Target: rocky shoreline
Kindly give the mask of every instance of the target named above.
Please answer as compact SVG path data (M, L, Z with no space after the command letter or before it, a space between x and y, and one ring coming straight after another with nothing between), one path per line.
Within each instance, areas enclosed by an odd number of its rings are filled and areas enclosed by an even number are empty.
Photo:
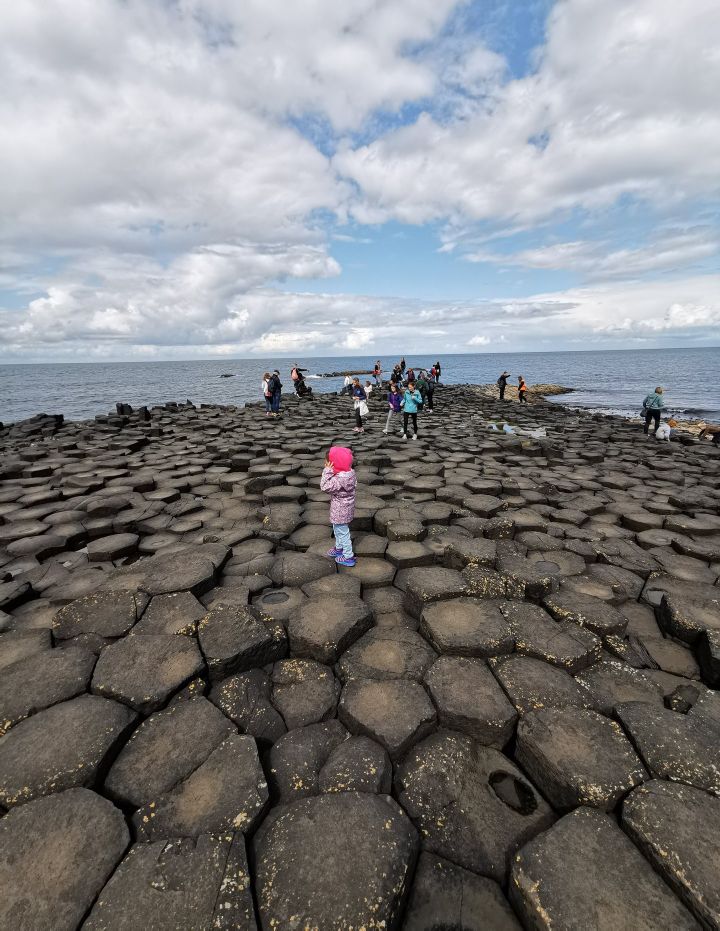
M720 926L716 857L720 814L720 450L685 433L674 443L656 443L629 421L561 408L536 397L531 405L502 404L480 386L438 387L433 414L421 414L418 442L382 435L385 402L373 397L367 432L354 435L351 403L347 397L283 398L283 418L266 419L258 404L239 408L175 404L117 412L75 424L47 414L0 428L0 926L38 929L219 928L687 928ZM359 485L353 533L358 565L340 570L323 555L331 543L327 498L317 487L325 453L333 441L354 448Z

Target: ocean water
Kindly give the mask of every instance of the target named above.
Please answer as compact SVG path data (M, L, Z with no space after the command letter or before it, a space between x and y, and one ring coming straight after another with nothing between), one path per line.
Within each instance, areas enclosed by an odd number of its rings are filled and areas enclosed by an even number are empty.
M0 365L0 421L8 423L40 413L62 413L69 419L87 419L114 409L116 402L126 402L136 406L190 400L196 403L242 404L259 400L263 372L278 366L285 390L293 390L289 372L295 359L252 359L194 361ZM559 384L576 389L573 393L551 399L559 404L627 415L638 415L644 396L660 384L664 388L669 411L680 418L720 420L720 347L716 348L687 349L448 355L441 358L443 384L494 383L504 367L511 373L513 382L521 373L529 385L540 383ZM372 369L374 357L299 357L296 361L312 375L351 369ZM315 391L339 391L343 378L313 378L308 381ZM407 356L408 365L429 367L435 360L434 356ZM381 358L384 372L388 375L396 358Z

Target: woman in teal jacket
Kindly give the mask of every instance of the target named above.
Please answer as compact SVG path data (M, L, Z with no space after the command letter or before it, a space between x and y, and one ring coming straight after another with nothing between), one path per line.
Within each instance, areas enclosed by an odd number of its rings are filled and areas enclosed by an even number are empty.
M417 440L418 433L417 422L417 414L419 406L422 404L422 397L420 393L416 388L414 382L410 381L404 393L401 403L403 410L403 431L402 438L407 441L408 425L409 419L412 418L414 435L412 439Z
M662 387L656 387L655 392L647 395L643 403L643 410L645 414L644 434L648 434L651 421L654 420L655 432L658 428L660 423L660 416L661 410L665 408L665 405Z

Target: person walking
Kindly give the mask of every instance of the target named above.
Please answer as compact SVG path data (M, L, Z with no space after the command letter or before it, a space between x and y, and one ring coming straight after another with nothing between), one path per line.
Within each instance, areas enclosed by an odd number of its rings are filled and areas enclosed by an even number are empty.
M271 415L277 418L280 414L280 410L282 385L279 372L277 369L273 371L268 384L268 388L271 393Z
M418 435L417 414L419 406L422 402L422 398L414 383L410 381L402 397L401 405L403 408L403 430L402 439L408 440L408 424L411 417L414 431L413 439L417 440Z
M518 398L520 403L527 403L527 393L528 389L524 379L522 375L518 375Z
M660 413L665 408L665 404L662 387L656 387L654 392L647 395L643 403L643 410L645 417L644 434L649 435L649 428L651 421L654 421L655 433L660 425Z
M441 372L441 365L439 361L436 361L435 365L436 373L436 378L437 384L440 384Z
M375 363L373 373L375 381L375 387L382 387L382 370L380 360L377 360Z
M416 388L420 393L422 399L422 403L419 407L419 411L424 411L427 401L427 390L428 386L427 375L423 369L415 381Z
M265 404L265 411L267 417L271 416L272 406L272 393L269 389L269 383L271 376L269 372L265 372L263 375L262 384L261 388Z
M426 408L429 413L433 413L433 401L435 388L435 384L434 379L430 378L427 383L427 397Z
M367 395L360 383L359 378L355 377L352 383L352 393L355 416L355 423L354 432L364 432L363 417L367 415L369 411L367 403Z
M510 373L504 370L500 377L498 378L497 383L499 390L499 398L502 402L505 398L505 392L507 385L507 380Z
M354 516L357 478L353 467L353 455L351 450L345 447L331 447L327 455L320 482L320 489L330 494L330 520L335 538L335 547L326 554L329 558L333 558L338 565L351 567L356 564L349 527Z
M395 382L391 382L388 394L388 411L386 423L383 433L386 434L390 433L390 427L391 419L400 414L402 397Z

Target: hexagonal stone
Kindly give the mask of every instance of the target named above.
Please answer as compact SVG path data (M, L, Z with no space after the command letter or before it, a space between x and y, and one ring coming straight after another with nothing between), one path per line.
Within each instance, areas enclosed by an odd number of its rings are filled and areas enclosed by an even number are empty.
M260 921L263 927L287 928L296 923L302 928L388 928L397 927L419 848L417 833L396 803L387 797L363 793L348 792L324 794L315 798L301 799L281 808L264 822L253 841L256 870L256 896Z
M35 931L69 931L78 927L109 876L122 857L129 840L129 833L122 813L107 800L86 789L76 788L21 806L0 819L0 883L4 893L0 898L0 925L4 928L26 928Z
M514 640L511 625L500 610L500 603L481 599L461 597L429 604L423 610L421 616L420 631L440 653L485 657L513 652Z
M105 638L117 638L125 636L140 619L150 600L149 596L141 593L120 590L109 592L97 592L85 595L60 609L55 616L53 623L53 633L56 640L65 640L84 634L96 634Z
M569 621L555 621L539 606L521 602L502 602L499 608L509 622L515 638L515 651L519 654L532 657L562 668L573 675L600 661L602 654L602 642L599 637Z
M557 621L570 621L599 635L618 634L623 635L627 626L627 620L619 611L608 604L598 599L571 592L560 592L547 596L543 602L546 608Z
M287 627L291 651L295 656L313 659L326 664L333 664L350 645L369 629L372 623L372 611L360 598L323 596L315 599L301 607L296 615L289 619Z
M489 518L493 517L499 512L507 509L508 505L506 501L491 495L477 494L465 498L462 502L463 507L480 517Z
M252 737L234 734L225 739L194 772L168 792L158 796L134 814L132 819L139 840L149 841L175 837L196 837L202 834L235 831L250 832L258 822L268 801L267 784L258 758L256 744Z
M590 808L580 808L563 818L550 830L531 841L515 856L509 888L511 901L525 926L540 929L578 928L654 930L658 928L697 929L696 922L609 815Z
M0 737L20 721L39 711L72 698L86 690L91 678L96 659L92 653L78 647L73 647L63 650L46 650L19 660L2 671L0 678Z
M11 630L0 634L0 671L25 658L50 649L52 645L50 629L31 629L29 630ZM0 632L3 625L3 616L0 614ZM2 683L0 679L0 694L2 687ZM0 722L3 714L0 710Z
M323 577L335 574L336 568L333 562L321 556L312 554L287 551L276 557L269 573L272 582L277 586L286 586L298 588Z
M592 695L579 682L561 668L546 663L528 656L513 655L490 660L490 667L506 693L521 715L545 707L563 707L569 705L581 707L594 707Z
M261 746L272 745L286 730L284 720L271 701L272 684L268 675L260 669L253 669L246 672L235 675L213 685L209 698L219 709L245 733L252 735Z
M477 598L501 600L508 599L523 599L525 595L525 582L508 574L501 573L483 566L469 565L461 572L466 588L466 594Z
M466 593L466 584L462 575L456 570L438 567L407 569L404 580L405 586L404 607L414 617L420 618L425 607L433 602L444 601L459 597Z
M334 716L341 689L340 684L330 668L313 660L297 659L286 659L278 662L273 666L272 677L273 686L271 699L274 705L281 713L289 730L328 719Z
M169 790L192 773L224 739L236 732L232 723L208 700L201 696L187 701L175 702L166 710L153 714L136 729L111 767L104 784L105 792L125 805L137 808Z
M288 732L278 739L267 756L269 781L273 795L281 802L289 802L299 798L319 794L319 774L332 753L348 736L347 732L339 721L332 720L306 726Z
M695 648L703 680L709 686L717 689L720 685L720 631L708 630L699 637Z
M364 557L357 560L356 566L351 568L341 568L341 574L349 574L360 582L364 590L391 585L395 577L396 569L391 563L379 558Z
M343 689L338 711L339 718L353 734L365 734L385 747L393 761L400 758L411 746L427 734L435 725L436 713L424 689L418 683L402 679L374 680L353 679Z
M717 750L720 730L699 718L690 717L661 707L638 702L630 702L616 706L616 715L629 735L653 778L663 778L688 784L720 796L720 757Z
M578 708L545 708L525 714L518 725L515 758L556 809L567 810L583 805L611 810L627 792L648 778L643 765L618 724L592 711Z
M385 554L388 561L400 569L434 565L435 561L435 552L424 544L417 542L395 542L388 546Z
M660 627L668 634L692 645L696 643L703 633L707 631L720 631L720 593L716 600L704 602L696 601L672 595L663 595L657 614Z
M108 756L112 754L136 719L135 713L123 705L92 695L82 695L71 700L57 704L19 723L0 740L0 805L11 807L51 793L74 787L94 785L98 773Z
M251 610L242 606L219 603L198 623L198 638L211 678L216 681L237 672L242 672L280 659L287 653L287 640L281 622L266 622L257 617Z
M399 800L418 828L423 839L423 848L450 860L455 864L502 882L506 876L511 855L522 844L552 823L552 811L512 762L494 749L482 746L468 737L450 732L437 732L413 748L397 769L395 782Z
M443 726L469 735L482 744L502 749L512 736L518 714L508 700L484 661L472 658L444 656L438 659L425 675L425 681L438 711L439 722Z
M195 634L198 622L206 613L204 606L188 591L158 595L154 596L139 621L132 630L133 635L138 634L167 634L191 636Z
M90 541L87 546L88 559L92 562L112 561L131 554L136 551L139 539L138 534L128 533L119 533L106 536Z
M189 591L197 597L212 588L216 573L229 552L226 546L214 550L210 544L187 550L170 552L163 550L154 555L139 561L129 566L115 570L103 584L104 590L129 589L136 589L152 596L182 591Z
M350 647L341 657L337 665L338 676L344 681L355 678L381 679L390 678L403 678L420 680L425 672L436 659L436 654L422 637L414 631L398 627L384 627L370 630Z
M360 580L349 574L342 574L338 573L310 582L303 586L302 591L310 598L315 599L328 596L337 597L360 597L361 591L361 585Z
M642 701L662 706L664 693L662 687L643 670L634 669L624 663L612 660L605 660L579 674L576 680L591 693L594 706L604 714L612 715L619 704L626 702Z
M229 919L237 931L253 931L256 927L244 838L242 834L221 835L204 834L196 839L187 838L133 845L103 890L83 926L86 931L120 931L134 927L152 928L157 930L179 928L224 928Z
M389 541L394 542L414 541L419 543L426 535L426 528L420 520L413 520L407 517L404 519L393 519L387 523L386 534Z
M339 792L356 791L385 794L390 794L392 786L392 764L385 749L368 737L357 736L346 739L333 750L320 771L318 778L318 787L320 792Z
M489 878L479 876L427 851L422 851L420 856L403 925L403 931L434 931L441 928L466 929L470 931L480 931L487 928L496 931L520 931L520 926L498 884Z
M253 598L253 608L262 614L264 619L286 622L300 607L309 600L300 588L274 588L266 589Z
M459 570L463 569L469 565L494 568L497 556L497 541L480 538L469 538L467 539L451 539L445 548L443 562L446 567Z
M720 926L720 890L718 886L716 865L717 839L720 834L720 801L700 790L688 786L660 781L651 781L632 792L625 800L622 809L622 826L659 873L675 891L703 925L708 928Z

